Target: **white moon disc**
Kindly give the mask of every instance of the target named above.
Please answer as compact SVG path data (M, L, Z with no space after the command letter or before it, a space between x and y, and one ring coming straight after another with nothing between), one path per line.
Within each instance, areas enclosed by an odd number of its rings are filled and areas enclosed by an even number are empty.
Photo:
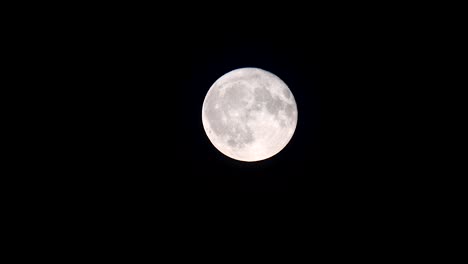
M212 143L219 151L227 156L237 160L250 162L267 159L277 154L288 144L296 129L298 112L294 97L285 83L277 76L267 71L257 68L241 68L229 72L219 78L210 88L204 100L202 111L202 120L205 132Z

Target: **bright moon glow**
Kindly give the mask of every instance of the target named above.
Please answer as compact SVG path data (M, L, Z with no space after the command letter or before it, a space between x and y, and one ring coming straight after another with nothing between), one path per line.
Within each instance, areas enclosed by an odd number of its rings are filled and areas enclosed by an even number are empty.
M267 159L279 153L288 143L294 134L297 123L297 106L293 95L285 83L274 74L258 68L241 68L229 72L222 76L211 86L204 100L202 111L202 120L205 131L212 144L221 152L227 156L237 160L250 162Z

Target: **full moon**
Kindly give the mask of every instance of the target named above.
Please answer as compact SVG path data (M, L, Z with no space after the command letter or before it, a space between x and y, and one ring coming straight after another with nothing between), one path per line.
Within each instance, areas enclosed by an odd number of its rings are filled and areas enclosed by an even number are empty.
M270 158L278 153L288 144L296 129L298 112L294 97L287 85L278 77L272 73L258 68L240 68L229 72L217 79L208 91L203 103L202 112L202 121L204 129L210 141L220 152L229 157L237 160L249 162L258 161Z

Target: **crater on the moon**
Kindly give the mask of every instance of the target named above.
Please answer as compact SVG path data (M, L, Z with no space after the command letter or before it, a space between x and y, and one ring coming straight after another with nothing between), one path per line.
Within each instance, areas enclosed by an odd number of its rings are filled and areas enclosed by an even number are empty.
M244 99L246 95L245 88L240 85L234 85L226 88L227 90L223 96L220 95L219 91L215 91L205 102L206 115L209 116L208 121L213 131L218 137L227 138L227 142L230 146L238 148L242 147L246 144L251 142L254 140L252 131L249 127L245 125L246 121L250 118L248 116L249 112L242 109L248 104ZM215 107L216 104L223 106L221 109ZM226 122L222 120L230 120L230 122ZM234 116L233 111L238 114Z

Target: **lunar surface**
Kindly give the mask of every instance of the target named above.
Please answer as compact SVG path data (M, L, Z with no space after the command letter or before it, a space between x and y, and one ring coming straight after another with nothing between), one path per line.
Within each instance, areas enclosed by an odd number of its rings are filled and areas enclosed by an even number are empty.
M277 154L288 144L296 129L298 114L295 99L287 85L277 76L267 71L257 68L241 68L229 72L222 76L211 86L204 100L202 111L202 120L205 131L210 141L220 152L229 157L237 160L251 162L267 159Z

